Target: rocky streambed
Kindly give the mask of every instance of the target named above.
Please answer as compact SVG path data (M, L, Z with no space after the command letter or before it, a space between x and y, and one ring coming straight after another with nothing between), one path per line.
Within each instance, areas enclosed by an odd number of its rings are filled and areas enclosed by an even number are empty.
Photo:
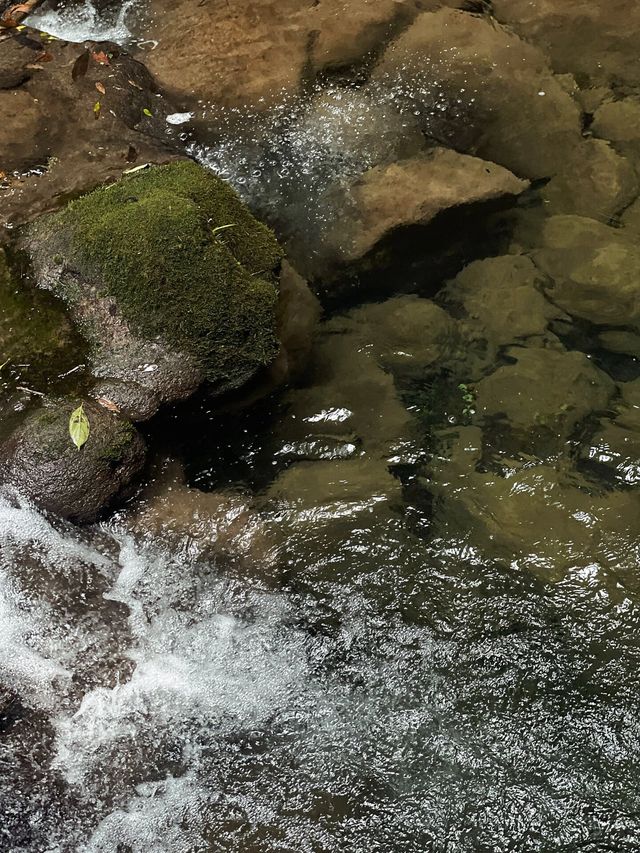
M266 851L600 852L638 849L638 646L640 426L640 50L640 9L627 0L492 0L324 0L44 3L19 26L0 31L0 848L11 853ZM70 434L70 418L82 406L83 432Z

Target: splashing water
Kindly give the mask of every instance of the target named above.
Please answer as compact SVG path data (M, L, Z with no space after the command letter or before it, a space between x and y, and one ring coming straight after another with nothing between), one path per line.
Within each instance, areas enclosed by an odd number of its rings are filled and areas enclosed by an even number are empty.
M139 5L138 0L124 0L115 17L110 20L90 2L57 10L49 9L45 5L30 15L28 21L29 25L62 39L74 42L82 42L86 40L99 41L110 41L124 46L129 45L135 40L130 25L130 20L135 8Z

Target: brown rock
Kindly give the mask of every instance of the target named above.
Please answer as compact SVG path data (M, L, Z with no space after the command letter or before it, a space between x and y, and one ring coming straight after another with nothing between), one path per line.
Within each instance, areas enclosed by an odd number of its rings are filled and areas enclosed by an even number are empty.
M105 181L119 177L123 171L143 162L165 162L174 156L174 144L165 117L176 110L158 93L155 82L144 66L116 46L106 43L82 45L57 40L43 42L36 31L25 30L0 40L0 92L0 150L2 154L0 169L7 176L1 189L3 200L0 216L0 229L20 224L55 206L57 199L75 195ZM96 88L96 83L105 89L105 95Z
M513 28L525 38L540 47L549 57L555 71L573 73L582 85L590 86L623 82L630 87L640 85L640 69L637 59L640 52L640 5L626 0L544 0L493 0L493 11L497 19Z
M436 148L429 152L385 167L377 167L368 171L348 188L346 203L350 216L339 223L339 232L335 234L336 252L343 263L351 263L363 258L385 237L397 229L416 224L426 225L443 211L471 203L518 195L529 185L501 166L443 148Z

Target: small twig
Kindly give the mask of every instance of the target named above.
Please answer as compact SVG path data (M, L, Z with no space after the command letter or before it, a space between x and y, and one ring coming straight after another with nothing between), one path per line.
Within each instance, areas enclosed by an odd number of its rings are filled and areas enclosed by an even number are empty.
M24 386L16 386L16 389L19 390L32 394L34 394L43 397L45 396L45 394L36 390L28 388Z

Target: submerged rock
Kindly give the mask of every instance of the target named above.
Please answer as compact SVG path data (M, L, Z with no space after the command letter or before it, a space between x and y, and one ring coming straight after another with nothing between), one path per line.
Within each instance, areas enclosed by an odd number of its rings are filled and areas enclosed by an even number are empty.
M448 304L460 306L465 314L463 321L472 337L480 337L488 343L487 359L494 358L498 350L505 345L524 342L533 338L543 339L547 334L550 321L567 316L544 297L542 289L546 280L530 258L522 255L507 255L473 262L462 270L454 280L449 283L439 296Z
M554 216L545 221L542 231L542 247L533 253L534 262L548 277L547 294L553 302L568 313L597 325L640 327L640 249L623 229L615 229L590 219L574 216Z
M640 69L637 62L640 25L640 6L625 0L573 0L569 3L563 0L493 0L493 10L497 19L513 28L521 35L541 48L549 57L555 71L572 73L585 86L620 84L631 86L640 85Z
M499 367L475 386L477 411L483 418L503 418L509 427L534 441L537 431L549 432L555 441L562 443L579 423L592 412L605 410L616 390L612 380L581 352L535 347L509 347L504 356L511 362Z
M102 383L99 390L125 413L138 420L151 416L161 403L188 396L205 378L217 393L237 388L274 359L279 349L276 324L281 251L271 231L254 219L227 184L188 160L139 172L76 200L60 212L38 220L26 235L38 283L61 298L92 346L92 372Z
M94 520L106 506L126 493L132 482L142 471L145 458L144 440L132 425L92 401L66 398L52 401L29 415L0 450L2 483L10 485L41 508L61 517L83 522ZM73 443L69 434L69 418L81 401L90 425L89 438L79 451Z

